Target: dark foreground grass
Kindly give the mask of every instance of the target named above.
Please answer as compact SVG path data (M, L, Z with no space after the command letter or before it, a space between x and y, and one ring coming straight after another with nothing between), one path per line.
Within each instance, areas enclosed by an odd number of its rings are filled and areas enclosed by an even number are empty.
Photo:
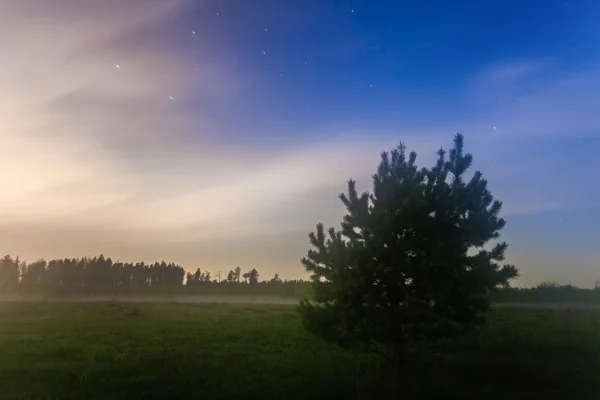
M489 324L470 337L420 350L409 360L405 371L399 374L379 366L372 360L343 352L306 334L292 307L265 305L156 304L0 303L0 399L351 399L355 398L370 399L600 399L600 310L548 310L498 309L490 314Z

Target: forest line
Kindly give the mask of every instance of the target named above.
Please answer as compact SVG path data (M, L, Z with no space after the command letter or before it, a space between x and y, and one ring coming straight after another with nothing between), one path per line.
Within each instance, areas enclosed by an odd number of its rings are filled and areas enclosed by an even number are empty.
M269 296L299 299L313 296L312 282L307 280L282 280L277 273L272 277L261 280L259 271L253 268L244 273L239 266L231 270L224 277L220 272L215 273L197 268L195 272L188 272L181 266L172 262L136 263L115 261L105 256L43 260L38 260L31 263L7 255L0 259L0 293L45 294L69 296L101 294L120 295L150 295ZM584 289L569 285L561 285L554 282L544 282L530 288L505 288L489 294L493 302L521 303L530 302L550 302L600 304L600 282L596 282L594 289Z

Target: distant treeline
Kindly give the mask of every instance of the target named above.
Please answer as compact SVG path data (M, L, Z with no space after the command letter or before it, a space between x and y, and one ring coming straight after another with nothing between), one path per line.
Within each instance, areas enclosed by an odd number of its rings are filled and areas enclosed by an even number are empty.
M311 283L303 280L281 280L278 274L267 280L260 280L259 273L255 268L243 273L239 266L232 270L223 278L220 272L213 277L209 271L202 271L198 268L194 273L187 273L182 266L164 261L147 264L143 262L127 263L112 260L103 256L68 259L40 260L30 263L6 255L0 261L0 293L72 295L95 294L108 295L124 295L128 294L143 295L193 295L200 294L213 296L224 295L257 296L274 296L292 298L303 298L312 295Z
M569 285L561 285L554 282L545 282L530 288L509 288L501 290L491 294L492 302L499 303L559 303L566 304L570 303L579 304L596 304L600 305L600 281L596 281L595 285L593 289L584 289Z
M310 281L300 280L281 280L277 274L270 278L261 280L258 270L253 269L243 273L240 267L236 267L223 276L219 272L212 275L208 270L202 271L198 269L193 273L187 273L183 267L174 263L156 262L152 264L119 262L103 256L68 259L38 260L30 264L8 255L0 259L0 293L11 293L65 296L92 295L196 295L219 296L268 296L298 299L312 296L312 285ZM597 281L594 289L583 289L568 285L560 285L553 282L546 282L531 288L508 288L491 293L491 300L496 303L523 303L544 302L600 304L600 281Z

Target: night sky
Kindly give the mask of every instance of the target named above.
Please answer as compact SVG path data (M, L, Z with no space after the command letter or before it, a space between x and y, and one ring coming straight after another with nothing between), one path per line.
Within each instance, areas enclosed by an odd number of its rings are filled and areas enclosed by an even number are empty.
M520 286L551 280L589 287L600 277L600 27L600 1L480 1L172 0L0 0L0 251L29 260L104 254L123 261L173 260L190 270L199 267L213 272L257 268L265 279L277 272L283 278L306 277L299 260L309 248L307 236L317 222L338 226L345 209L337 197L350 177L358 180L359 189L369 189L381 150L389 150L402 141L418 153L418 164L430 165L439 146L450 147L454 133L464 133L467 151L474 153L474 168L482 171L494 195L504 202L505 240L509 242L508 259L521 269Z

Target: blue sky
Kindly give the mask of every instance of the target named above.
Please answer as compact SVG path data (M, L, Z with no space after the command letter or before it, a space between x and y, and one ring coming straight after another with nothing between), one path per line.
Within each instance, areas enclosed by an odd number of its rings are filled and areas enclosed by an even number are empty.
M600 6L594 2L579 2L577 6L565 1L531 2L463 2L402 2L392 1L362 2L288 1L228 2L217 2L194 13L187 25L199 33L183 41L194 50L203 39L198 34L211 38L198 54L200 58L210 55L225 60L237 73L246 76L256 98L250 105L245 99L235 109L249 125L280 139L277 121L289 128L291 119L299 128L325 125L363 125L372 130L393 129L400 126L462 123L466 120L480 121L483 103L493 112L495 102L502 104L513 88L514 94L545 85L545 80L567 75L581 68L594 68L597 61L599 30L594 22L600 11ZM490 84L490 93L481 94L483 98L472 98L469 86ZM471 78L487 72L490 82L469 82Z
M314 0L108 1L32 0L0 4L0 33L15 39L0 45L9 60L0 67L0 139L0 184L7 189L0 196L0 236L6 252L28 259L77 256L102 253L124 260L172 259L190 269L228 270L237 266L291 278L304 276L299 260L308 248L307 234L318 221L337 226L344 210L337 197L351 176L366 190L380 153L403 140L425 165L433 160L437 148L450 146L453 134L460 131L495 196L504 201L509 260L521 269L520 285L530 285L547 279L590 287L600 276L600 207L598 203L600 158L600 3L593 1L320 1Z

